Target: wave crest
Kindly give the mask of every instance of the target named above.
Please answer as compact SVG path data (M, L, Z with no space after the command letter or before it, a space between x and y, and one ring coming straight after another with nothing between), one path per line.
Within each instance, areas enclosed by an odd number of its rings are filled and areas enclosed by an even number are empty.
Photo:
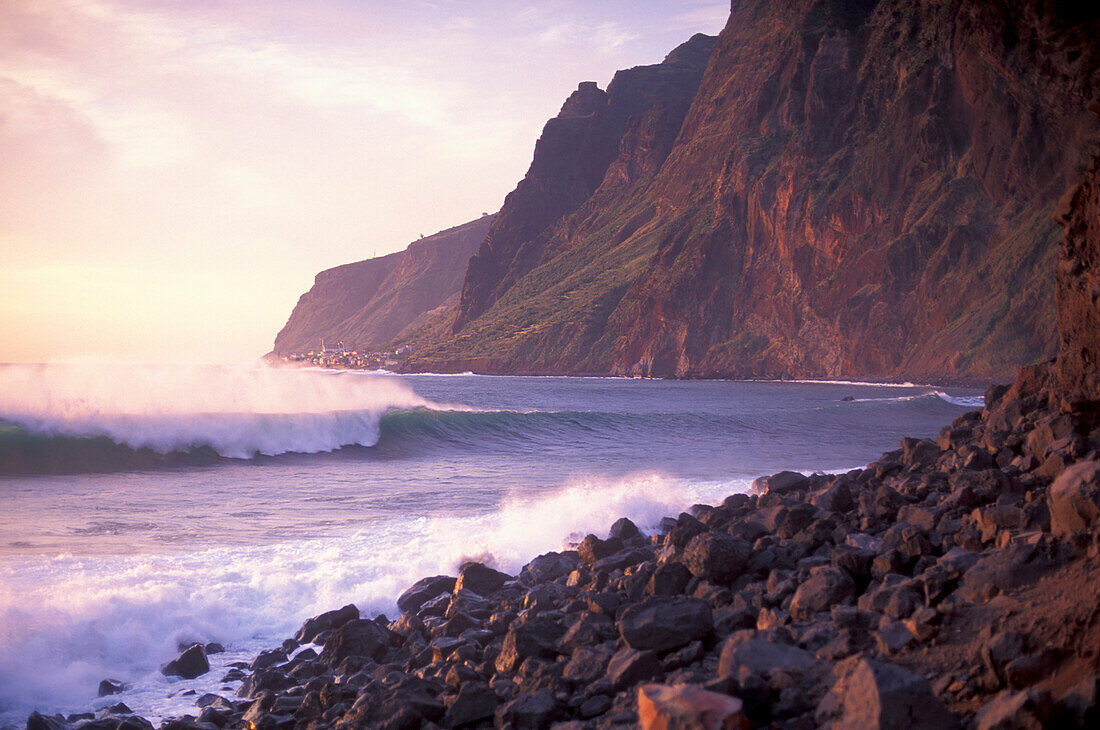
M239 458L287 453L316 453L354 444L369 446L378 442L382 415L393 409L444 408L415 394L401 382L390 378L350 377L343 373L264 368L105 365L95 364L0 366L0 418L33 436L90 439L104 438L133 450L147 450L159 455L208 449L223 457Z

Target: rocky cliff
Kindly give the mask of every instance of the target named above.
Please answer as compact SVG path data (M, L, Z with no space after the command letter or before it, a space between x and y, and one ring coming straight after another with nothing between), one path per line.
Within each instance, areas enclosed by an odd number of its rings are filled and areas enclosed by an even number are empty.
M679 112L685 96L640 105L607 122L619 75L605 93L584 84L543 132L529 175L512 195L468 271L452 335L421 344L414 368L676 376L857 377L984 380L1010 377L1017 365L1050 357L1057 345L1051 275L1059 234L1051 215L1060 196L1080 174L1099 127L1086 108L1097 92L1098 9L1060 3L796 0L735 2L685 116Z
M547 227L574 211L596 191L619 152L625 134L646 135L634 164L642 167L659 165L671 145L701 79L715 39L699 33L669 54L661 64L637 67L617 72L605 92L593 82L583 82L565 102L558 116L548 121L535 147L534 158L525 177L508 197L476 256L470 262L454 327L456 331L487 309L541 259L546 238L539 236Z
M1064 198L1058 217L1065 230L1056 270L1056 295L1061 346L1054 370L1056 391L1062 396L1079 397L1095 401L1100 399L1100 149L1078 185ZM1100 116L1100 105L1093 105L1092 110Z
M417 326L426 318L443 315L456 304L468 261L485 237L494 216L484 216L479 219L413 242L403 251L330 269L317 274L312 288L301 296L286 324L276 337L273 352L281 356L318 349L322 338L329 344L343 343L349 348L367 350L386 345L408 328Z

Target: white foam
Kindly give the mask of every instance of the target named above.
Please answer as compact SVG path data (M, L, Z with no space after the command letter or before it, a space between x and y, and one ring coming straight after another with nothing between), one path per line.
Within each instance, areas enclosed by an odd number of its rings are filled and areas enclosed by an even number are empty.
M353 444L371 446L379 439L379 420L387 410L419 407L444 408L418 396L397 379L382 377L350 377L347 373L280 368L212 366L142 366L114 363L90 362L46 365L9 365L0 367L0 417L41 435L104 436L134 449L149 448L161 453L206 446L227 457L248 458L258 453L272 455L288 452L315 453Z
M192 699L165 699L169 693L190 686L201 692L217 690L225 662L280 643L307 617L354 601L364 613L395 615L395 598L417 578L442 573L454 574L462 561L475 556L513 574L533 557L591 532L603 535L613 520L625 515L650 532L662 516L676 514L696 502L712 502L749 487L748 480L686 484L654 474L639 474L617 480L578 479L561 490L539 497L509 498L501 507L476 515L391 520L364 527L361 532L313 540L235 549L219 548L190 553L108 557L10 558L0 564L0 723L21 723L30 710L74 712L105 704L93 696L100 680L110 677L132 684L132 689L114 698L153 719L195 711ZM234 653L217 656L217 669L193 682L165 679L156 669L174 655L177 641L220 641Z

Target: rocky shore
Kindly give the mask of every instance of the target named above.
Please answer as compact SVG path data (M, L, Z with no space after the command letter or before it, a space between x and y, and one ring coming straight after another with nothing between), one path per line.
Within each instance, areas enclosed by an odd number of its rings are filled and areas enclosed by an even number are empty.
M663 520L661 535L644 535L626 518L613 523L607 536L588 535L574 550L541 554L514 576L471 562L456 575L424 578L399 597L400 617L362 617L352 605L307 620L295 637L226 675L225 681L243 680L234 695L200 697L194 714L166 721L160 730L314 730L364 727L645 728L980 728L1096 727L1100 716L1100 413L1095 400L1058 397L1044 368L1026 369L1012 388L990 388L984 409L958 417L937 439L910 439L865 468L838 475L782 473L758 479L752 491ZM27 730L150 730L152 725L121 707L84 720L32 714ZM206 647L189 647L168 671L204 672Z

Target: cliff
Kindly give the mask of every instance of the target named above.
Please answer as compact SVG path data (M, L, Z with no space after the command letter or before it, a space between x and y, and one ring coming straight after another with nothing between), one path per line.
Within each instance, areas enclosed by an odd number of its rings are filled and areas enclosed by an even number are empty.
M510 197L467 273L451 335L420 344L412 369L471 369L493 372L603 372L657 376L852 377L985 380L1009 379L1019 364L1050 358L1057 346L1051 274L1060 235L1052 217L1058 198L1080 174L1099 127L1085 107L1097 95L1097 10L1055 3L794 0L782 3L736 1L685 115L666 87L646 109L640 104L613 124L606 120L619 75L604 94L584 84L543 132L529 174Z
M300 297L287 323L276 337L273 352L281 356L317 349L322 338L331 345L342 341L348 348L367 350L385 346L408 328L418 326L424 319L446 312L456 304L468 261L485 237L494 216L484 216L476 220L415 241L403 251L329 269L318 274L312 288Z

